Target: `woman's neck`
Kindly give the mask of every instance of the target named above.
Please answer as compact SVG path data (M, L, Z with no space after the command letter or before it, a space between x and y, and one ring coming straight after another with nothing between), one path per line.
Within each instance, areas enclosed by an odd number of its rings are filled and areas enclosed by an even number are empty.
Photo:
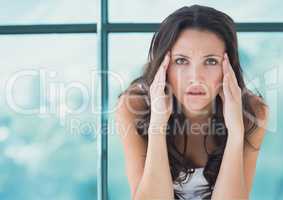
M209 103L206 107L201 110L197 110L193 111L188 109L183 109L184 111L184 113L187 119L192 123L202 123L207 122L212 115L212 107Z

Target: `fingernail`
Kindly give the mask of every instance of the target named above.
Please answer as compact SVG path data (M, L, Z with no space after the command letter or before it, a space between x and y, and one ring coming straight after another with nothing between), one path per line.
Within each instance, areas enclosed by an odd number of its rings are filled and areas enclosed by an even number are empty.
M167 59L169 56L169 52L167 52L166 55Z
M170 58L170 52L168 52L167 55L168 58Z
M224 64L226 64L226 58L224 56L223 63Z

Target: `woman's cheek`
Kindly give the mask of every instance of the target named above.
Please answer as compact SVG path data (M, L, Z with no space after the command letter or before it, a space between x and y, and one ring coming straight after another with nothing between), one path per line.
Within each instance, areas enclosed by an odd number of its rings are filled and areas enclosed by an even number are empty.
M220 76L216 79L212 80L213 90L213 96L216 96L218 93L222 85L222 77Z
M172 70L168 69L167 74L167 78L168 78L167 82L169 83L169 88L174 95L178 95L176 93L178 86L179 88L178 84L178 80L177 73L174 71L170 71Z

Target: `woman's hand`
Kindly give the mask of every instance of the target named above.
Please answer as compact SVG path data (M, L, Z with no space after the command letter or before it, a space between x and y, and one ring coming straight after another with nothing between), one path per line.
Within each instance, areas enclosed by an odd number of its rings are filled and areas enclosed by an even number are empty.
M243 134L244 132L243 116L242 105L242 93L241 89L238 84L237 79L234 72L229 60L229 59L226 52L224 55L223 66L223 85L222 89L219 94L222 100L223 104L223 113L226 127L227 127L229 134Z
M166 72L170 62L170 52L167 52L159 68L149 89L150 89L151 109L151 116L150 120L153 126L157 128L157 127L164 126L166 125L170 116L172 112L172 99L170 94L170 90L168 96L164 91L166 83Z

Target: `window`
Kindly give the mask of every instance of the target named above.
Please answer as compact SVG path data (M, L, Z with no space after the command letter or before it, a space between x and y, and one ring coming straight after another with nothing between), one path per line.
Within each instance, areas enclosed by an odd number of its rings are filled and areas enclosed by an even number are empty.
M1 95L0 104L0 148L2 153L0 157L0 182L1 188L0 199L66 199L70 200L85 199L109 199L122 200L130 198L130 191L126 175L122 145L116 133L113 111L119 93L136 77L140 75L142 66L146 62L151 38L158 25L168 14L185 5L200 4L214 7L229 14L237 24L244 23L244 31L240 28L238 33L240 60L248 86L252 88L256 87L264 96L270 108L271 113L267 136L263 145L264 151L260 153L251 199L279 199L283 197L283 192L281 188L283 177L281 171L282 157L279 153L282 143L281 108L278 103L283 101L282 82L279 78L283 71L280 62L283 52L280 45L283 41L283 19L281 12L283 4L276 1L256 1L231 3L214 1L178 1L168 0L165 5L161 0L148 1L113 0L59 1L31 1L13 3L9 2L2 3L0 15L0 50L1 78L0 91ZM96 34L96 22L103 22L102 31ZM108 125L107 133L101 126L101 116ZM102 6L103 18L98 17L100 3ZM99 71L107 69L107 76ZM103 109L110 113L102 116ZM106 137L98 137L104 131ZM21 26L28 25L28 31ZM109 17L109 24L105 22Z

